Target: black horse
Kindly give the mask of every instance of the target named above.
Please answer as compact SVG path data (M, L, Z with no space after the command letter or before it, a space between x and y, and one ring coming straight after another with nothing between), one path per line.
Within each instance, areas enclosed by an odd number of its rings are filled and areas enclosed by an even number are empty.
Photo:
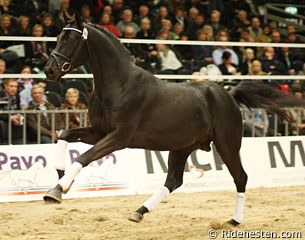
M192 83L169 83L160 80L148 72L136 66L131 56L124 46L108 31L93 25L82 23L77 12L64 13L67 26L63 30L57 39L57 44L45 69L48 78L58 81L62 76L78 66L89 63L92 69L94 77L94 90L89 109L90 127L66 130L59 138L68 141L80 141L94 145L91 149L79 156L54 188L50 190L44 197L45 203L60 203L62 199L62 193L68 191L75 177L83 167L100 158L117 150L125 148L139 148L162 151L169 151L168 166L168 172L164 187L150 198L135 212L130 216L129 221L141 222L144 214L150 211L173 191L182 185L184 168L188 157L194 150L199 149L211 151L210 143L214 143L218 152L233 178L237 189L237 203L235 213L229 223L236 225L242 221L243 213L244 196L247 180L247 175L242 166L239 155L242 136L242 119L238 104L243 104L249 107L255 107L264 108L279 114L285 114L279 107L297 104L290 101L289 97L279 91L261 84L250 82L243 82L228 93L218 83L207 81Z

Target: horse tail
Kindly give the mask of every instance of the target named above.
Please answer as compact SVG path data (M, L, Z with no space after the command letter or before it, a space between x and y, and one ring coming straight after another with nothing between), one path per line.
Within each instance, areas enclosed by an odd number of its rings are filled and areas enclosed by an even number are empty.
M239 105L245 105L248 109L257 108L261 108L266 110L277 114L290 122L292 120L289 116L287 112L284 108L287 107L305 107L305 101L301 100L297 100L293 95L285 93L275 88L257 81L243 81L230 91L230 93Z

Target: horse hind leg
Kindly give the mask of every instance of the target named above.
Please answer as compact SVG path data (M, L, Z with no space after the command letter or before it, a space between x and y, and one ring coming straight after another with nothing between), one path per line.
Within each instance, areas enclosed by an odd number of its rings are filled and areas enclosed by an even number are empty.
M222 151L218 151L223 161L226 165L227 166L230 173L234 180L235 185L237 190L236 202L235 211L232 219L228 221L228 223L234 226L238 225L242 222L243 218L244 205L245 199L245 195L247 180L247 175L242 166L240 158L239 153L233 154L231 153L227 154Z
M182 151L173 151L169 152L168 163L168 171L166 180L164 186L157 192L153 195L146 201L144 203L141 207L128 218L131 221L135 222L139 222L143 219L143 215L153 210L160 202L168 197L170 193L182 185L183 181L183 176L186 162L189 155L194 149L189 149Z

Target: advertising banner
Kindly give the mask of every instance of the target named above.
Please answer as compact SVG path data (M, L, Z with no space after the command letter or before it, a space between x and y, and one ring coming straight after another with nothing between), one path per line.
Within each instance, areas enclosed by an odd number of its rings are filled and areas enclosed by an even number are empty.
M150 151L139 149L125 149L113 153L101 159L96 160L82 170L75 180L68 194L62 198L90 197L124 195L141 194L148 194L156 192L160 187L164 185L168 169L167 157L169 152ZM41 200L43 195L51 188L57 184L58 178L55 166L69 167L76 159L80 155L93 146L81 143L69 143L64 146L59 144L19 145L0 146L0 202L18 201ZM243 138L240 155L244 168L248 175L248 188L296 185L305 185L305 166L304 137L300 136L292 137L248 138ZM234 182L225 165L222 161L213 144L211 152L195 151L189 156L185 169L183 186L179 188L176 192L191 192L211 190L235 189Z

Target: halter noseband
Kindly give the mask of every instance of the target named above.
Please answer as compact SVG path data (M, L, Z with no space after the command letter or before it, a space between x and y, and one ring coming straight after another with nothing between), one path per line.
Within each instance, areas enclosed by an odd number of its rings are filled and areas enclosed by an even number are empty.
M53 57L54 58L56 63L59 70L64 73L68 72L71 68L83 45L87 39L88 37L88 30L84 26L83 31L82 31L78 29L70 27L66 27L62 29L66 31L75 31L81 34L81 41L80 41L78 46L71 58L64 55L58 52L54 51L51 53L51 57ZM59 57L65 60L65 62L61 64L60 64L58 60L58 56Z

